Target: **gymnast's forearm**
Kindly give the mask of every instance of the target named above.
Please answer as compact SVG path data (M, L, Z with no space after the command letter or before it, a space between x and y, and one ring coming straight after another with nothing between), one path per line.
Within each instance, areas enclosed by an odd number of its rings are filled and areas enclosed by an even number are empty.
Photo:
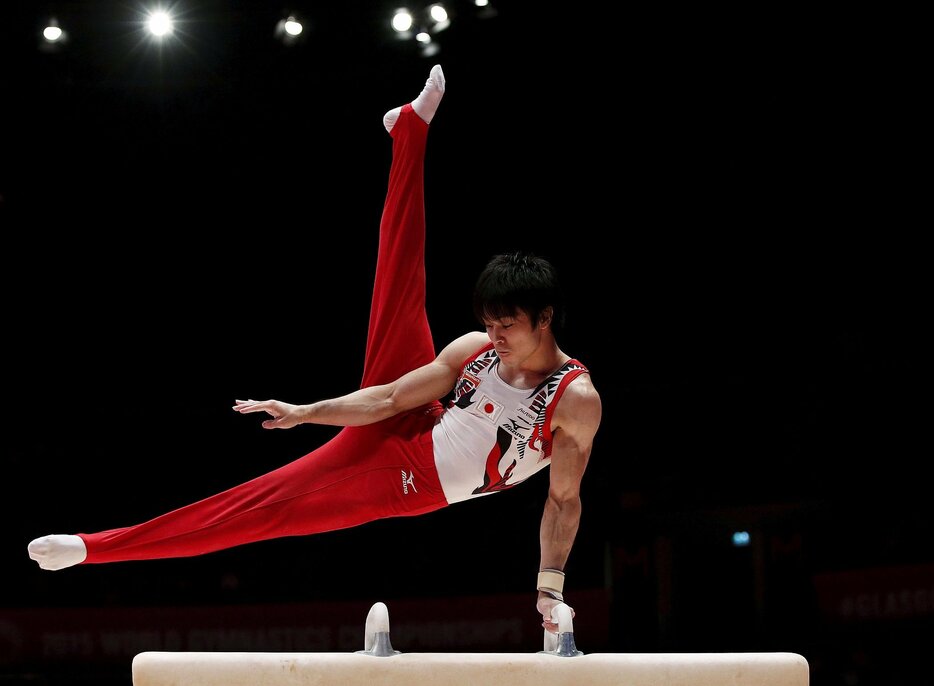
M394 401L390 385L379 385L360 389L346 395L299 406L296 411L300 423L318 424L338 426L360 426L374 423L390 417L398 413L399 409Z
M581 515L581 502L579 496L572 497L565 500L560 500L550 496L546 501L540 528L540 542L541 552L540 569L563 570L569 557L578 531Z

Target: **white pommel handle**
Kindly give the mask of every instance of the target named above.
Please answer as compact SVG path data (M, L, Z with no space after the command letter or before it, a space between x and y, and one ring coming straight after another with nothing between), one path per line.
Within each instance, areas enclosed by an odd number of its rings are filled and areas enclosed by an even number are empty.
M558 633L565 633L569 632L573 633L572 609L565 603L560 603L553 608L551 613L552 621L558 625Z
M558 635L564 633L573 633L572 610L566 603L559 603L551 609L551 621L559 626L557 633L553 633L547 630L544 633L544 651L552 653L556 652L558 648Z
M389 619L388 608L386 604L382 602L377 602L373 604L368 613L365 624L365 651L369 652L373 650L376 644L378 633L389 633Z

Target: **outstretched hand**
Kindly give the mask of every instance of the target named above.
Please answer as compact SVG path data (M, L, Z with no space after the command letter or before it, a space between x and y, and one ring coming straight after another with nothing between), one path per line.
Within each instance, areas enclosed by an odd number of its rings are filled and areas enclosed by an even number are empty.
M232 409L242 414L258 412L265 412L273 418L262 421L263 428L270 429L286 429L291 428L301 423L301 418L299 412L299 406L275 400L256 401L252 400L236 400Z
M539 596L537 603L537 608L543 618L542 626L548 632L557 634L559 629L557 622L553 621L552 612L555 607L563 602L547 596ZM574 610L568 606L571 611L572 619L575 615Z

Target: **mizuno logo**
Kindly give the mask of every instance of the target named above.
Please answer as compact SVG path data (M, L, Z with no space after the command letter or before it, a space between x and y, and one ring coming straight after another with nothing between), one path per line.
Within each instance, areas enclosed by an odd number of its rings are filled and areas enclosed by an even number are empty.
M516 420L511 418L507 418L512 425L512 431L517 432L520 428L525 429L529 428L528 424L520 424Z
M417 493L414 483L414 472L407 473L405 469L401 471L402 477L402 484L403 492L406 496L409 492L409 487L411 487L414 492Z

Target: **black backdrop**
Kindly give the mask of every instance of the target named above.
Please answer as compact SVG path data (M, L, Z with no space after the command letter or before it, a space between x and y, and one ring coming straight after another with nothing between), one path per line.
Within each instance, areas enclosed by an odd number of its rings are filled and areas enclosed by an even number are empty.
M477 593L522 592L537 561L537 527L545 481L418 520L390 521L310 539L272 541L195 559L40 572L25 554L26 542L43 533L97 530L134 523L279 466L328 438L327 427L265 433L254 418L229 411L234 397L274 397L299 403L351 390L359 379L378 220L390 150L380 116L417 93L434 61L444 66L449 88L432 128L427 161L429 310L439 344L474 326L468 309L472 278L494 252L525 248L554 259L570 295L569 327L561 347L590 366L606 415L584 484L584 519L570 567L582 587L605 584L607 552L665 534L682 543L680 633L665 636L639 603L614 605L615 619L632 627L600 649L728 650L737 643L728 608L743 595L717 601L708 589L729 587L729 560L706 549L709 520L763 523L804 540L799 589L774 589L790 598L743 648L801 650L827 684L858 672L867 684L906 657L872 626L853 628L854 655L841 656L800 628L818 623L810 580L819 573L934 562L921 428L922 262L912 204L921 186L908 163L914 154L917 93L904 85L900 45L882 17L796 15L784 7L701 15L623 11L618 23L576 15L554 26L513 3L484 20L462 3L434 58L381 33L386 9L370 4L315 9L304 42L287 50L271 34L277 14L258 3L205 2L188 8L174 45L147 47L132 30L133 10L79 2L58 8L73 28L66 51L37 51L37 11L29 2L1 8L4 143L0 169L7 410L4 421L5 504L3 605L8 608L277 602L458 595L469 580ZM421 541L410 565L374 579L361 551L391 559L398 538ZM233 569L240 580L234 593L217 582ZM920 634L896 624L903 647ZM920 631L930 633L930 613L920 612Z

